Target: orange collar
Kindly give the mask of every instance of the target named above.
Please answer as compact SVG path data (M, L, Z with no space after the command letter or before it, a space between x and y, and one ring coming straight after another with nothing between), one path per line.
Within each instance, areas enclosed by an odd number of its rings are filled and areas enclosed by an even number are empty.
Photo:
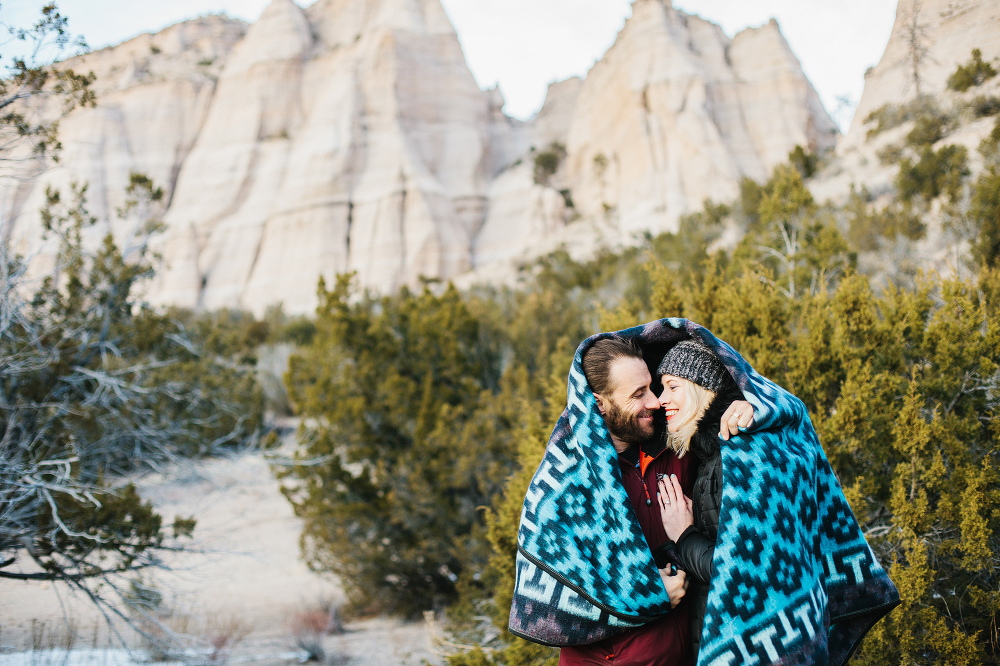
M644 451L640 450L639 457L639 463L640 473L642 477L645 477L645 472L648 467L656 458L647 454Z

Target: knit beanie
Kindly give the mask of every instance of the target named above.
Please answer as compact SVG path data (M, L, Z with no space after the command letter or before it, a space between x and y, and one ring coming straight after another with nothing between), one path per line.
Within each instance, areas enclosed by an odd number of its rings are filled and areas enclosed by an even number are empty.
M684 340L675 345L665 356L658 367L658 376L669 375L688 380L718 394L728 374L727 369L713 352L704 345L693 340Z

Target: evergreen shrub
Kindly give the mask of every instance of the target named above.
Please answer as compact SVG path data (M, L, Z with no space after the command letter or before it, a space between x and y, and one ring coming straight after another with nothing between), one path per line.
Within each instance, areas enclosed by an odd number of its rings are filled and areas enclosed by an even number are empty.
M972 50L970 61L960 64L947 80L947 85L949 89L960 92L964 92L972 87L978 86L997 75L997 71L990 63L983 60L981 50L977 48Z

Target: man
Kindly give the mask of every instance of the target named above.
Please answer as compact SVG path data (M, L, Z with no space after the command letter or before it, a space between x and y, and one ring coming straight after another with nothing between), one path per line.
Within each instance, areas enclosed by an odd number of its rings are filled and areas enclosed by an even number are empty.
M686 574L670 562L671 543L663 529L658 503L654 501L659 478L674 475L688 494L694 478L690 457L678 458L655 433L654 416L661 406L651 388L652 378L641 352L634 342L612 337L595 342L583 356L583 369L618 456L622 484L655 561L673 610L665 616L637 628L588 645L563 647L560 656L560 666L592 664L693 665L688 609L683 600L688 584ZM741 411L746 425L754 413L749 403L741 402L726 413L720 426L727 437L738 432Z

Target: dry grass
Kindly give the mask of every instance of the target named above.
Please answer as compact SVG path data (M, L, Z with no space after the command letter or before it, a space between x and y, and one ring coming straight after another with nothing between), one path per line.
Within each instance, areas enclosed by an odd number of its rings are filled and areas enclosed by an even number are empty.
M292 635L297 646L306 653L306 661L333 664L346 663L346 659L341 655L329 653L324 644L327 636L342 634L344 630L340 606L331 599L321 599L315 606L295 613L290 623Z

